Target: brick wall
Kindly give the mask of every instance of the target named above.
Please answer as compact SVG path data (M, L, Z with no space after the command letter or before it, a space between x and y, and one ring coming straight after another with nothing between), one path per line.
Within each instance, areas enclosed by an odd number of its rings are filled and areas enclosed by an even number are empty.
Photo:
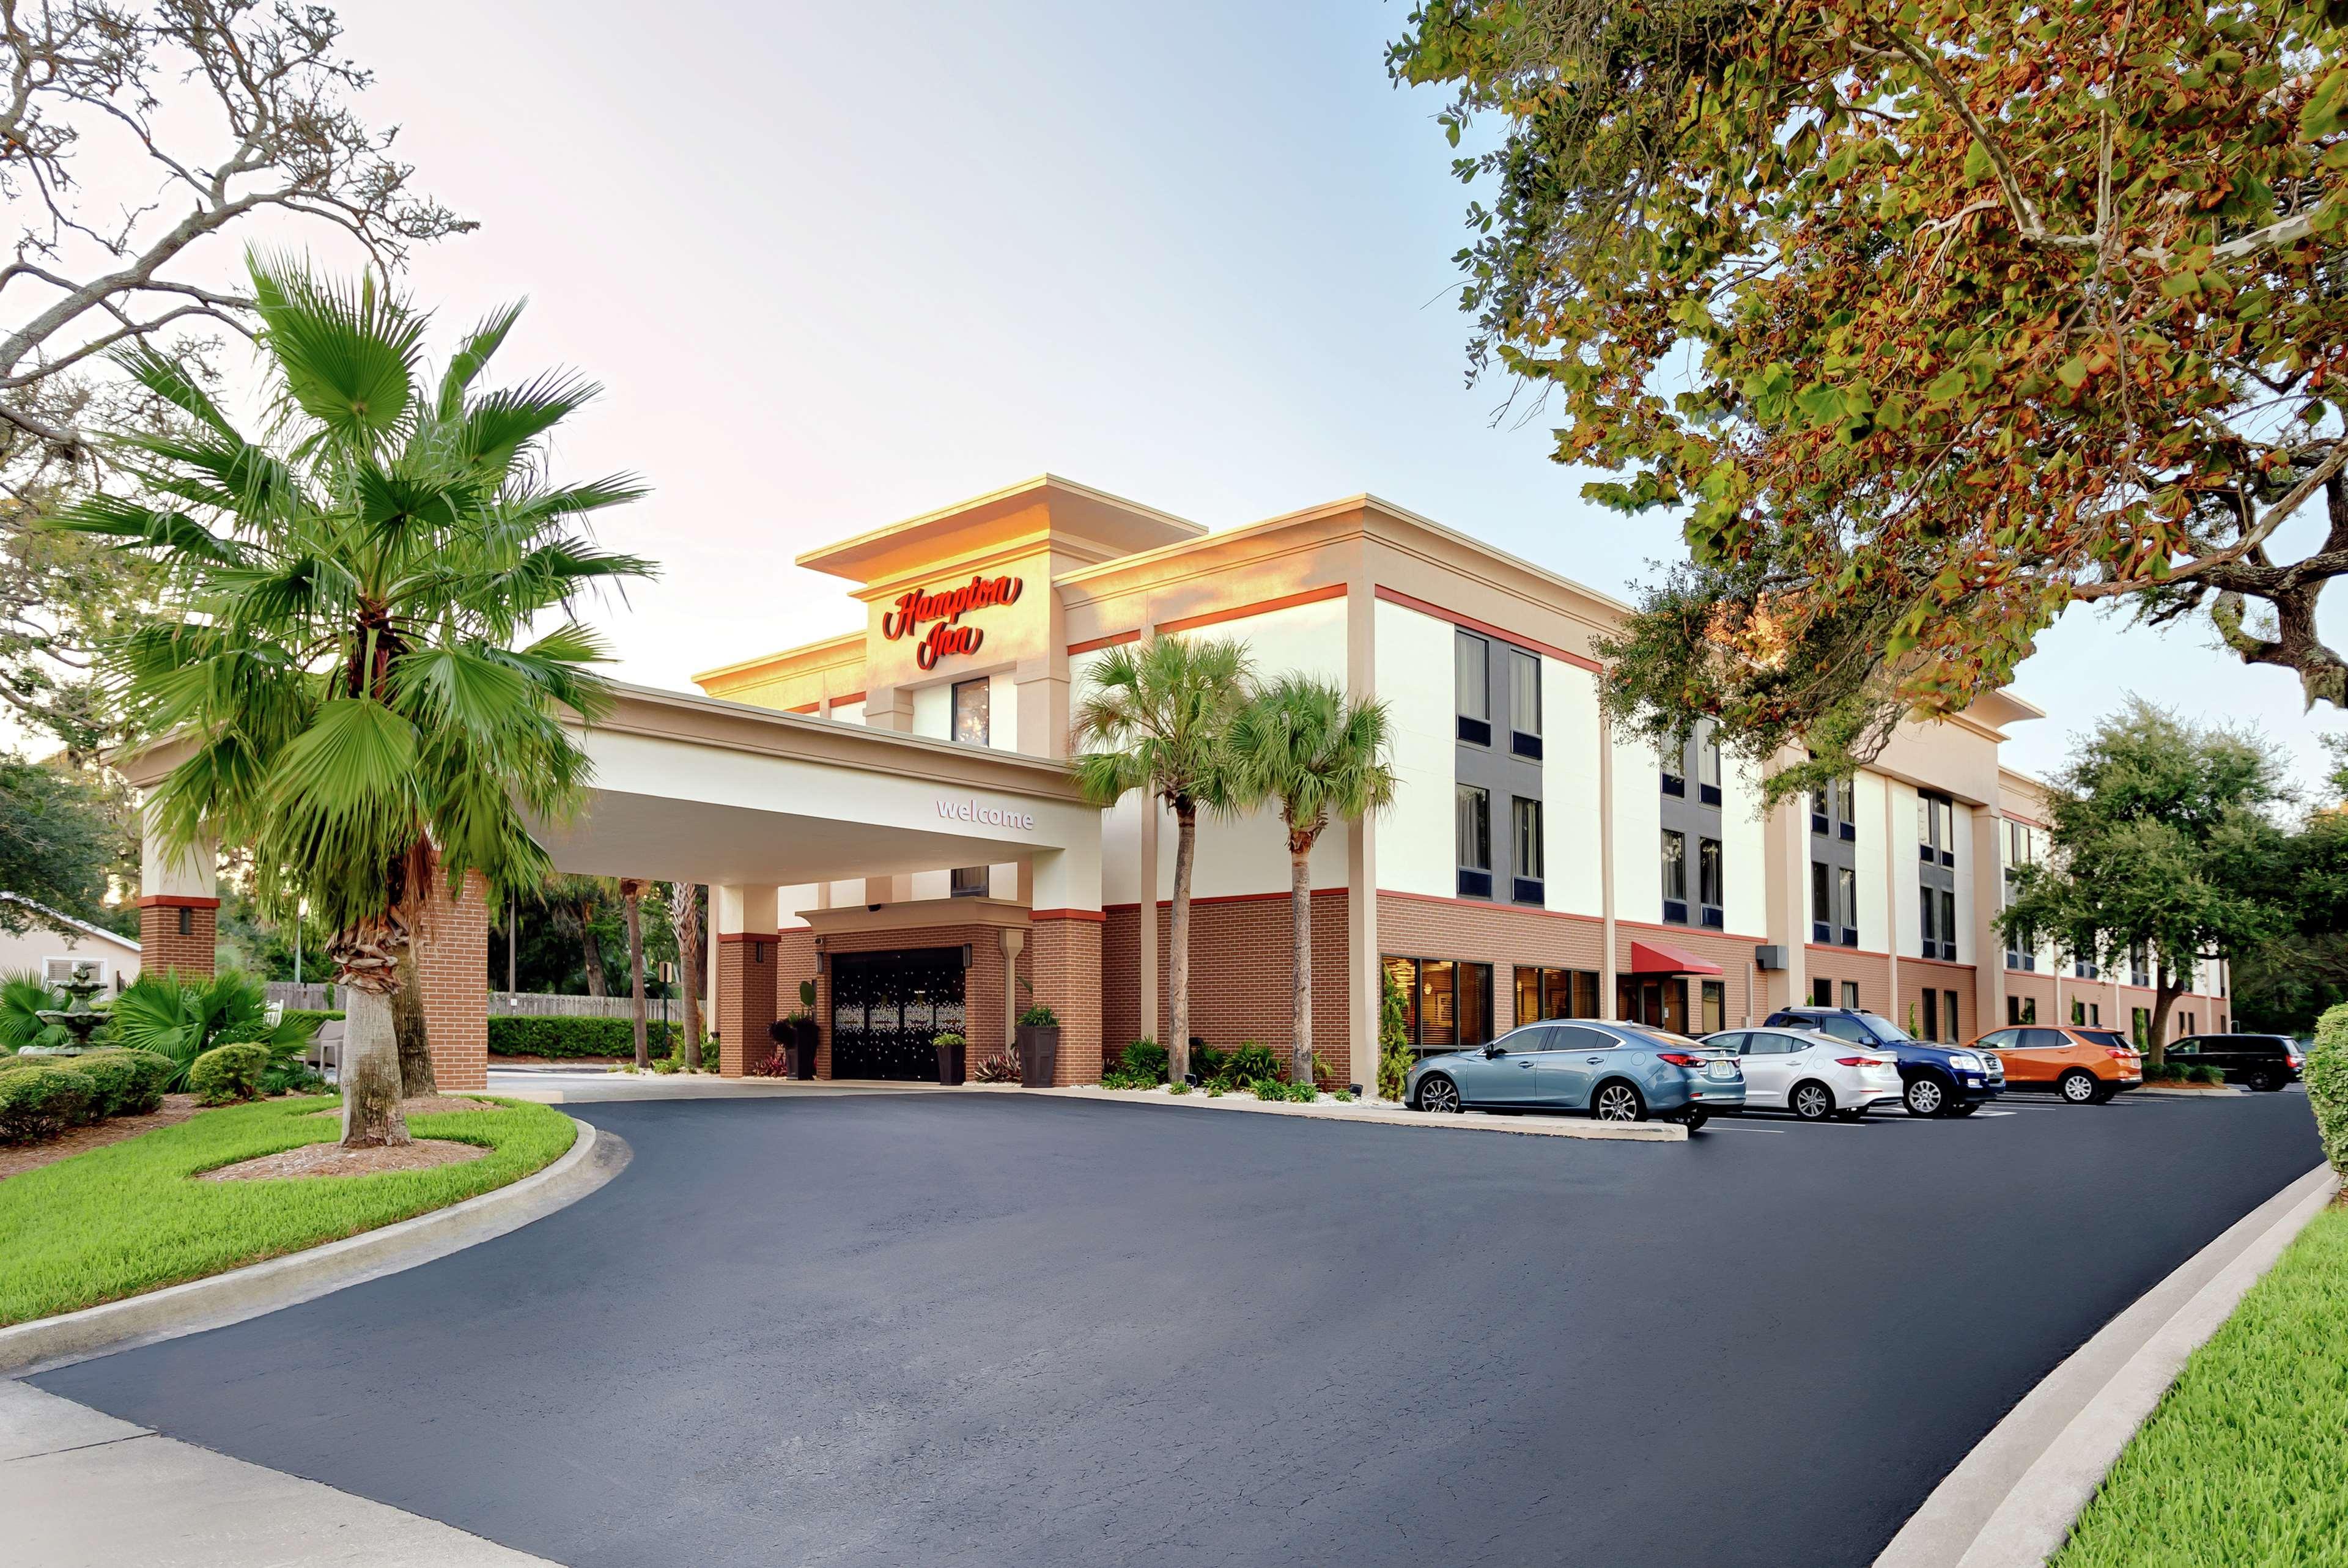
M1097 1082L1102 1070L1102 920L1063 917L1036 920L1031 927L1025 954L1036 1002L1051 1007L1060 1020L1061 1030L1054 1082L1060 1085Z
M825 951L829 955L969 945L972 949L971 966L964 975L965 1064L973 1074L979 1062L1010 1050L1004 1025L1004 994L1010 981L995 926L955 925L835 933L827 937ZM818 978L818 1014L823 1027L816 1062L819 1078L831 1078L832 1030L829 972ZM1034 985L1032 948L1021 954L1017 977Z
M210 976L216 970L217 898L160 895L139 900L139 933L142 971L175 970L182 974Z
M775 1050L769 1030L775 1019L779 943L777 935L727 933L717 936L717 994L712 1010L719 1040L720 1072L726 1077L742 1077L748 1064L762 1062Z
M489 918L486 880L478 873L470 873L453 900L443 887L428 902L415 938L427 1041L436 1081L443 1091L486 1089Z
M1101 1025L1104 1051L1120 1050L1145 1032L1139 1017L1139 909L1135 904L1107 908L1101 928L1101 962L1102 982Z
M1944 1019L1936 1018L1941 1038L1969 1041L1988 1028L2003 1025L2003 1017L1991 1022L1977 1017L1980 1006L1976 990L1977 977L1975 966L1903 957L1900 961L1898 1014L1891 1020L1907 1029L1911 1007L1917 1016L1917 1033L1922 1034L1922 992L1928 989L1943 993L1954 990L1959 1009L1958 1028L1952 1032ZM1945 995L1939 1005L1945 1007Z
M1388 893L1380 894L1378 923L1380 955L1491 964L1495 1033L1514 1027L1514 968L1519 966L1601 970L1603 926L1593 918L1478 902Z
M1292 1047L1292 941L1291 896L1285 893L1194 900L1190 910L1190 1033L1221 1050L1252 1039L1284 1057ZM1348 889L1315 889L1312 904L1314 1048L1334 1071L1344 1073L1349 1041L1347 977ZM1138 992L1138 910L1132 905L1109 910L1102 929L1103 1050L1117 1051L1142 1033ZM1159 994L1157 1018L1147 1032L1163 1044L1171 1035L1166 980L1170 972L1171 903L1160 903L1158 919Z
M1830 1005L1844 1005L1843 981L1858 981L1859 1008L1889 1017L1890 1000L1889 958L1881 953L1868 953L1847 948L1814 945L1807 947L1805 991L1797 1005L1813 1005L1815 994L1812 989L1822 977L1834 982Z
M778 940L778 957L776 977L775 1017L778 1019L800 1009L799 988L801 981L818 979L813 929L803 927L780 931Z

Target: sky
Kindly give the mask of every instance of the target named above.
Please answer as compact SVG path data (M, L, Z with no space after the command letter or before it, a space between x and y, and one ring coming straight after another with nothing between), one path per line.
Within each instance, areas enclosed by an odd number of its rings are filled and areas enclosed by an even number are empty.
M623 679L677 688L701 671L860 625L844 583L792 566L797 553L1048 470L1220 529L1366 490L1618 597L1681 547L1667 518L1622 519L1579 498L1588 475L1551 464L1547 421L1494 418L1507 387L1468 384L1454 263L1468 193L1452 176L1435 93L1395 88L1383 63L1408 5L1375 0L1200 0L1181 7L998 0L983 5L615 4L609 0L343 0L348 52L378 72L363 112L394 124L420 183L482 227L416 253L408 283L452 333L499 302L526 295L530 309L499 359L508 378L561 364L602 382L604 398L569 424L556 456L564 477L634 469L654 494L601 527L603 543L658 559L663 575L602 612ZM2008 763L2041 774L2061 763L2074 737L2135 692L2195 718L2253 724L2284 747L2311 789L2335 713L2305 716L2291 674L2243 669L2201 628L2157 634L2080 608L2044 635L2014 685L2050 716L2013 729ZM2333 602L2326 630L2348 638L2348 609Z

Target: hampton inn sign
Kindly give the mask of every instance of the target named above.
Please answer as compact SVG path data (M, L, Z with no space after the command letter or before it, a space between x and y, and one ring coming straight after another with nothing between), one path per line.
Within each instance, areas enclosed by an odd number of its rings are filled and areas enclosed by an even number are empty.
M1025 583L1019 577L973 577L969 582L944 592L910 591L897 599L895 609L882 616L882 636L893 641L916 634L922 623L932 623L914 653L917 666L925 671L933 668L941 656L975 654L984 640L982 628L960 625L961 618L971 610L1016 602Z

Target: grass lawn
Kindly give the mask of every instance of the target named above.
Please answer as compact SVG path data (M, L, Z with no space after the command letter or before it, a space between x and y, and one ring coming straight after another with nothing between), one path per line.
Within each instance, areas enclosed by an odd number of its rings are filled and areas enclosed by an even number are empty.
M2348 1563L2348 1208L2335 1206L2318 1215L2216 1335L2201 1348L2127 1449L2082 1516L2051 1568L2288 1568Z
M499 1100L498 1109L415 1116L409 1122L415 1135L447 1138L490 1147L483 1158L428 1170L348 1177L210 1183L188 1180L194 1174L243 1160L339 1137L339 1119L308 1114L337 1103L333 1098L304 1097L221 1109L0 1182L0 1326L44 1317L139 1294L376 1228L504 1185L554 1161L571 1147L577 1130L568 1118L543 1105Z

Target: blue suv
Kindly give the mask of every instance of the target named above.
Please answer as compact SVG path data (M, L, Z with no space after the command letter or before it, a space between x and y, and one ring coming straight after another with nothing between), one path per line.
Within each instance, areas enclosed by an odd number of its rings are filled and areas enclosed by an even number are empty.
M1905 1109L1913 1117L1968 1116L2002 1093L2006 1084L2003 1065L1995 1053L1916 1040L1890 1020L1873 1013L1856 1009L1811 1006L1783 1009L1771 1014L1763 1027L1816 1030L1855 1044L1886 1050L1897 1056Z

